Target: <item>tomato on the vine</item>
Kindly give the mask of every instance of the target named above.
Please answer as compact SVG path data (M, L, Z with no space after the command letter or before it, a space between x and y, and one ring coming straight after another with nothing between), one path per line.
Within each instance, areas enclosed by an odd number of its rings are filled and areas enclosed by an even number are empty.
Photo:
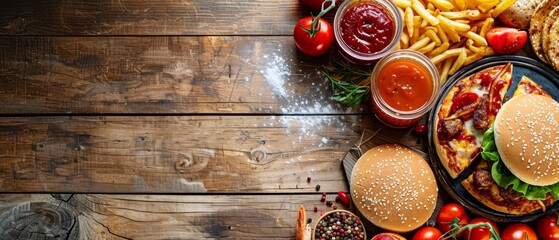
M314 34L310 33L309 31L314 18L309 16L302 19L299 22L295 27L293 35L297 47L304 53L311 56L317 56L325 54L330 48L333 44L334 40L334 35L332 26L329 22L321 18L318 19L314 28L315 30Z
M538 236L544 240L559 240L559 236L558 217L554 215L548 215L541 218L537 221L536 230Z
M516 223L506 227L502 232L501 235L501 240L536 240L538 239L535 232L531 227L526 224L522 223Z
M434 227L429 226L425 226L425 227L420 228L413 236L412 240L437 240L442 236L442 232L438 229Z
M490 240L491 238L491 233L489 228L485 227L477 227L470 230L466 230L465 232L464 239L467 240ZM469 224L485 223L489 223L495 230L497 234L499 234L499 230L493 221L490 220L486 218L475 218L471 220L470 219Z
M321 9L322 5L325 1L326 0L301 0L305 3L304 4L313 9ZM328 7L331 3L326 3L324 7Z
M504 27L497 27L489 30L486 34L487 41L493 50L500 54L511 54L516 52L520 50L527 41L527 31L520 31L514 28Z
M463 207L456 203L448 203L443 206L440 210L436 218L437 226L441 231L445 233L449 231L451 227L450 223L452 222L454 218L458 218L459 220L458 224L462 225L468 223L469 219L468 215Z

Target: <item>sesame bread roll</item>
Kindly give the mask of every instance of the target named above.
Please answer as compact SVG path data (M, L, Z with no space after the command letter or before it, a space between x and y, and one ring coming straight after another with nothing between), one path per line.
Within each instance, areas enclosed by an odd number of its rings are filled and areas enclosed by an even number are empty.
M538 186L546 186L559 182L559 103L549 97L533 94L526 95L515 97L504 104L496 117L494 125L495 144L502 160L506 167L517 177L521 180L531 185Z
M376 226L394 232L408 232L417 228L424 224L432 214L435 208L438 193L436 179L431 169L425 160L419 154L404 146L395 144L388 144L375 147L363 154L355 165L352 173L350 189L353 202L363 216Z

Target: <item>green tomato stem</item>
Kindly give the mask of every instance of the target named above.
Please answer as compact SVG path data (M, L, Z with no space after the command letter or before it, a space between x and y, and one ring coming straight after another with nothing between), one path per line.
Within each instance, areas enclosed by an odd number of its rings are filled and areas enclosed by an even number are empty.
M489 229L490 233L490 239L495 240L500 240L500 236L499 235L490 223L485 222L481 223L470 224L462 225L462 227L459 223L459 219L455 217L450 224L451 228L449 231L444 233L439 239L444 239L442 240L451 239L457 239L457 236L462 232L467 230L470 231L475 228L480 227L485 227ZM471 239L467 239L465 240L469 240Z
M301 28L307 32L310 36L310 38L314 38L315 34L320 31L319 19L332 9L335 8L335 1L337 0L326 0L322 3L321 10L317 16L313 18L309 29L306 28L301 25ZM326 9L324 4L328 3L328 2L332 3Z

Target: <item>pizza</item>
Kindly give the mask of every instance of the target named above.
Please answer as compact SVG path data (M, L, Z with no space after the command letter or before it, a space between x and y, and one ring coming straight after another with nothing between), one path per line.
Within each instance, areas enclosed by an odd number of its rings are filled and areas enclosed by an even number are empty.
M461 182L462 186L475 198L487 206L497 211L512 214L525 214L542 209L545 213L546 207L553 205L556 200L548 193L545 199L539 200L530 200L522 196L520 193L515 191L510 187L506 189L499 186L493 179L491 175L492 162L484 160L480 160L475 167L471 175ZM523 76L513 94L512 98L529 94L536 94L544 96L551 97L541 86L525 76Z
M436 113L434 121L434 131L433 136L435 149L442 164L452 178L455 178L468 167L481 151L481 146L483 135L492 124L498 111L502 105L502 101L512 81L512 71L513 67L511 63L503 65L493 66L460 80L450 89L448 93L443 99Z
M536 94L550 97L550 95L538 84L526 76L523 76L519 82L519 83L513 94L513 98L514 97L521 95L532 94Z

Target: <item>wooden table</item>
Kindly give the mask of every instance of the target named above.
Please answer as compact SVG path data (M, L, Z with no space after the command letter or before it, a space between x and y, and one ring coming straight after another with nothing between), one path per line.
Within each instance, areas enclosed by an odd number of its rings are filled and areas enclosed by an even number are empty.
M10 1L0 4L0 187L0 238L7 239L294 239L297 208L304 204L310 217L316 220L320 215L311 210L315 206L324 211L331 209L320 201L321 192L328 192L328 200L334 200L335 192L349 190L341 163L344 155L359 139L363 130L382 128L382 132L406 144L421 147L423 142L407 130L398 131L385 128L371 114L368 104L347 108L332 100L330 85L321 75L321 65L328 65L336 50L323 57L308 57L298 52L293 42L292 31L298 20L311 12L297 0L285 1L252 0L248 1L188 0L139 1L125 0L46 0L42 1Z

